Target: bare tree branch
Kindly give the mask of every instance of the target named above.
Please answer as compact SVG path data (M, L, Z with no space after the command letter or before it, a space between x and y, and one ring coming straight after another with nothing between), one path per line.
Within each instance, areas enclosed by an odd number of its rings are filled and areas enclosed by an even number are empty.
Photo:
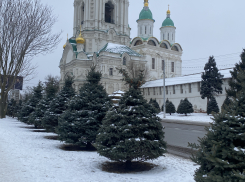
M51 53L56 47L56 46L60 41L61 32L54 34L52 33L52 29L57 20L57 18L53 15L53 11L48 5L43 5L37 0L0 0L0 86L1 90L0 111L0 118L5 117L6 103L9 90L12 89L17 76L21 76L24 77L25 81L32 79L35 72L36 66L31 65L31 60L37 55ZM6 88L8 78L11 78L11 84L10 82Z

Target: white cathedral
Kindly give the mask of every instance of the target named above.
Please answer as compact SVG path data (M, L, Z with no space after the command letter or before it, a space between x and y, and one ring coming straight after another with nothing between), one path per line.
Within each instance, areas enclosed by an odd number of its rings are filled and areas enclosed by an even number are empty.
M97 65L96 67L102 74L102 78L101 82L105 89L110 94L118 90L126 90L125 84L121 81L122 76L116 68L127 68L127 64L133 64L135 68L148 69L150 74L148 80L156 80L163 78L163 62L166 66L166 78L178 77L182 75L182 62L181 58L182 54L182 48L179 43L175 43L176 29L173 22L170 17L170 10L167 11L167 16L160 27L160 40L154 37L153 32L155 20L149 7L148 0L144 0L144 6L136 21L138 25L138 36L132 39L130 37L130 33L131 29L128 23L129 9L129 0L74 0L74 17L73 36L67 40L59 66L61 75L61 87L64 83L64 77L67 75L73 75L75 78L74 86L77 91L86 79L86 75L91 65Z

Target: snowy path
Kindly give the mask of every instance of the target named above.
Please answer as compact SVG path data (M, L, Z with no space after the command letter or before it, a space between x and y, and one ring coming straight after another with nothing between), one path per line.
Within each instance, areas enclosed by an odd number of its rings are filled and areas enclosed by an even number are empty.
M194 182L193 178L194 170L198 167L193 165L194 163L189 160L180 158L167 154L166 157L162 157L152 162L158 166L147 172L127 174L118 174L103 172L100 167L103 162L108 161L106 158L100 156L95 152L86 152L64 151L58 148L62 144L60 141L44 139L45 136L55 135L51 133L39 133L33 132L29 129L24 128L25 124L21 123L14 119L7 118L0 121L0 182L105 182L109 181L114 182L177 182Z

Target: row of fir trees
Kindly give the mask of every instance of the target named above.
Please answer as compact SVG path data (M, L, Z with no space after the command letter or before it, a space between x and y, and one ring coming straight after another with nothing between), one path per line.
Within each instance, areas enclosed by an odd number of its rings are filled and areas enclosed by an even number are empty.
M160 118L156 116L159 111L144 99L139 87L144 83L143 71L137 77L131 78L125 70L119 70L124 78L125 83L129 85L129 90L125 93L121 99L118 107L113 106L111 100L103 86L100 83L102 74L96 70L96 66L92 66L86 77L86 81L77 94L73 88L73 78L68 76L65 79L65 83L63 87L59 92L54 88L52 83L43 90L41 82L34 88L30 98L22 104L18 115L18 119L25 123L44 128L48 131L54 132L58 134L60 140L66 143L89 147L95 147L100 155L104 156L114 161L125 162L127 167L130 168L132 161L137 160L143 161L157 158L164 155L166 151L166 143L164 140L164 133Z
M191 158L195 162L201 166L196 170L194 175L195 181L200 182L245 182L245 48L241 55L241 61L237 63L231 72L232 79L229 82L229 89L226 90L226 99L222 107L221 113L215 114L214 115L213 123L211 123L211 126L206 128L207 133L204 138L199 138L199 144L188 144L192 147L197 150L196 154Z

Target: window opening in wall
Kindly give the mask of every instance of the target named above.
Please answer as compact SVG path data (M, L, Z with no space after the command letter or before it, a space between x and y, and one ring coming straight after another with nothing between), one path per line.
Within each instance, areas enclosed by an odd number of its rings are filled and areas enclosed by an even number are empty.
M155 90L155 88L153 88L153 95L156 95Z
M160 86L159 88L159 92L160 94L158 95L162 95L162 90Z
M174 35L172 33L172 40L174 40Z
M151 33L151 26L150 28L150 35Z
M174 72L174 62L171 62L171 72Z
M137 40L134 46L140 45L144 43L140 40Z
M152 58L152 69L155 69L155 58Z
M198 92L200 92L200 82L197 83L198 87Z
M163 33L163 40L165 40L165 35Z
M147 27L145 25L145 34L147 34Z
M113 68L110 68L109 73L110 76L114 75L113 74Z
M192 92L191 85L190 83L189 85L189 93L191 93Z
M150 95L150 89L148 87L148 95Z
M153 40L149 40L148 43L149 45L156 46L156 44Z
M114 6L110 0L109 2L105 4L105 22L109 23L113 23L114 24L115 23L113 18L114 14Z
M126 57L124 57L123 60L123 65L126 65Z
M170 40L169 37L169 32L168 35L168 40Z
M166 94L168 94L168 87L166 87Z
M175 94L175 86L173 86L173 94Z
M140 34L142 34L142 27L140 27Z
M183 85L180 85L180 93L183 94Z
M162 61L162 72L164 69L164 63L165 63L163 59Z

